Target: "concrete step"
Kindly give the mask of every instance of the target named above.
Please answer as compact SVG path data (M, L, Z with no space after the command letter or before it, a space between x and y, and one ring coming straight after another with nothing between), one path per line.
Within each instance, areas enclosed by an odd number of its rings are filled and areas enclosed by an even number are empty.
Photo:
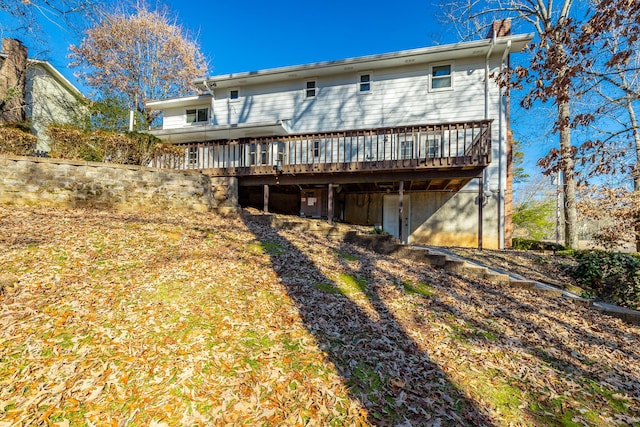
M511 279L509 275L495 272L490 270L485 273L484 279L492 283L509 283Z
M547 296L554 298L559 298L563 297L563 291L559 289L549 289L537 287L533 290Z
M591 305L593 308L607 315L619 318L631 324L640 325L640 311L634 310L605 303L601 302L593 302Z
M468 265L465 261L459 260L452 260L445 257L444 264L442 267L447 271L454 273L462 274L467 271Z
M326 237L331 240L338 241L342 241L344 238L344 233L332 233L334 232L327 234L327 236Z
M463 270L463 274L469 277L479 279L485 279L489 272L488 268L471 264L468 263Z
M426 257L428 258L432 266L444 268L445 265L448 259L445 255L427 253Z
M534 290L536 286L536 282L535 281L527 280L511 279L509 283L511 287L523 289L528 290Z
M428 264L431 264L428 252L426 249L410 247L406 246L400 246L394 254L395 255L400 257L406 259Z

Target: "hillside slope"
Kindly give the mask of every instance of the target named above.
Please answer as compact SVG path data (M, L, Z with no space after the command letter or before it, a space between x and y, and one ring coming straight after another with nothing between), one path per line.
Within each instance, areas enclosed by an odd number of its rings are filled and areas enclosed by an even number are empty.
M631 425L640 423L640 328L560 299L551 299L502 285L466 279L405 260L384 256L309 233L276 230L241 218L223 218L213 214L165 215L0 206L0 271L7 286L0 298L0 426L51 423L55 425L416 425Z

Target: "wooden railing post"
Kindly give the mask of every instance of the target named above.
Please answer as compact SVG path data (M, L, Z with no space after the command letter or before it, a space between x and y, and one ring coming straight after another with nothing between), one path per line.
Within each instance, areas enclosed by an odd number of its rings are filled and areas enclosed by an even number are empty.
M406 243L403 234L403 214L404 208L403 204L404 186L404 181L400 179L399 184L399 191L398 214L398 236L402 243Z
M481 250L483 249L483 209L484 201L483 176L481 173L478 178L478 249Z
M328 223L333 226L334 199L333 190L333 186L330 182L328 185Z
M269 185L265 184L263 187L263 211L266 213L270 212L269 211Z

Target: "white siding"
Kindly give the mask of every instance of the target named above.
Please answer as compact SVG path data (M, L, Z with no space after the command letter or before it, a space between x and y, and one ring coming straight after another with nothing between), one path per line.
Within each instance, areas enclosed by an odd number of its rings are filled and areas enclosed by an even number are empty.
M38 139L37 150L49 151L48 137L46 133L47 126L52 123L69 123L76 124L87 110L71 92L39 65L30 65L28 69L26 95L26 112L30 119L33 130Z
M211 104L208 102L204 102L200 101L199 103L195 103L186 107L180 107L167 109L163 111L163 129L174 129L193 125L186 122L186 112L188 109L201 108L207 108L211 109Z
M229 89L219 89L215 90L214 125L261 122L289 119L292 132L297 133L394 126L484 119L484 59L451 62L454 90L430 91L430 65L424 64L375 71L371 73L372 89L370 93L359 93L357 85L361 72L352 72L316 79L318 87L317 94L314 98L305 98L304 87L307 79L289 79L280 83L258 86L237 86L240 96L238 100L228 100Z

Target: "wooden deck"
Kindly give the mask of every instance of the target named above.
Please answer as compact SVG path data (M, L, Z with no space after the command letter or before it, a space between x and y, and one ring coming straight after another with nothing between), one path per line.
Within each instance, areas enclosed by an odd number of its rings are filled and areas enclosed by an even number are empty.
M200 143L176 144L184 149L184 158L156 159L154 166L163 168L192 169L214 176L234 176L240 178L241 185L338 182L368 182L399 179L435 179L460 178L468 181L491 163L491 120L477 121L393 128L383 128L335 132L209 141Z

